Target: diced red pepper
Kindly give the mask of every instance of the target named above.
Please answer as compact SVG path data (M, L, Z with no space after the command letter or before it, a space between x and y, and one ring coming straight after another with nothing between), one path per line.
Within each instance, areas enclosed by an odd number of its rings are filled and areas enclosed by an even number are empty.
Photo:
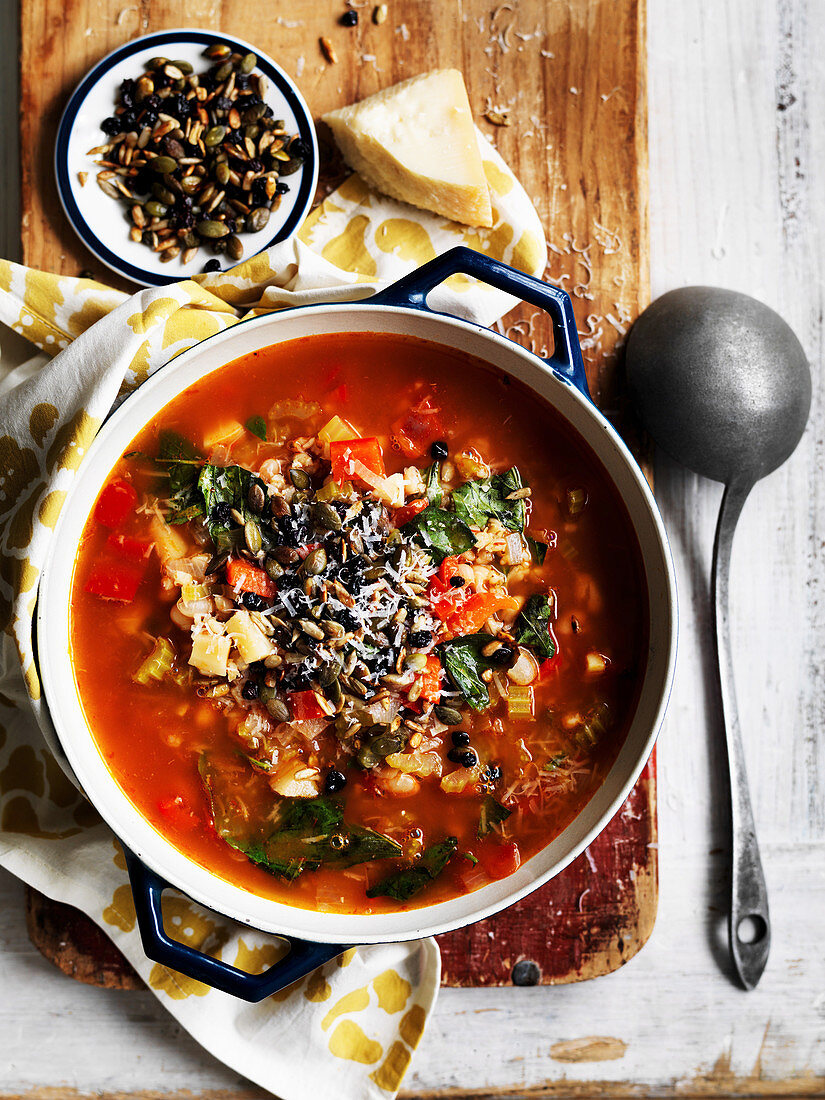
M102 598L127 603L132 602L145 573L145 562L108 562L101 560L94 564L85 585L85 591Z
M398 509L394 515L394 523L397 528L402 527L417 515L428 507L429 502L425 497L412 501L408 504Z
M128 561L137 562L145 562L153 548L153 544L125 535L113 532L107 539L106 546Z
M447 620L447 627L455 635L462 635L476 633L486 620L500 610L518 610L520 605L514 597L493 590L470 596Z
M432 613L445 622L463 606L469 597L469 593L465 585L453 587L450 583L451 578L457 575L460 562L458 556L448 556L442 561L438 576L431 577L427 591Z
M381 478L386 477L382 451L378 440L374 437L369 437L330 442L330 451L333 479L339 484L356 477L353 462L358 461Z
M305 560L311 551L320 547L322 543L316 542L308 544L306 546L295 548L301 560Z
M346 383L342 383L331 392L330 397L333 403L337 404L346 404L348 399L348 387Z
M234 589L253 593L267 599L273 599L277 593L277 586L264 570L242 559L231 559L226 566L227 583Z
M287 695L294 719L299 721L310 720L327 717L319 703L316 694L311 690L292 692Z
M539 681L543 680L554 673L558 673L563 662L562 655L558 648L555 654L552 658L545 659L539 666Z
M111 528L117 528L134 509L138 498L137 493L131 484L126 481L119 479L107 484L98 498L94 513L95 519L104 526Z
M426 452L430 445L442 432L439 408L433 404L431 396L427 395L404 416L395 421L392 426L392 435L404 453L410 457L420 457Z
M422 687L420 698L431 703L437 702L440 696L441 690L440 682L441 678L441 663L439 657L430 653L427 657L427 663L420 676Z
M503 879L514 873L520 865L521 861L520 853L517 843L500 843L494 846L481 848L479 852L480 861L485 871L494 879Z

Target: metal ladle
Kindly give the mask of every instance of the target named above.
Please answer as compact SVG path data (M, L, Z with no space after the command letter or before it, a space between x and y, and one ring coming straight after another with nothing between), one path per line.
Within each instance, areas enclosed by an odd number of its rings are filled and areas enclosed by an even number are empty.
M715 536L711 581L714 635L729 766L731 803L731 900L728 924L730 949L735 968L746 989L754 989L767 963L771 933L767 893L752 814L735 694L729 620L729 578L733 533L745 501L756 482L784 463L796 447L806 426L811 400L811 373L802 346L786 322L768 306L742 293L698 285L667 292L644 311L634 325L627 344L626 361L629 389L644 426L660 448L689 469L725 484Z

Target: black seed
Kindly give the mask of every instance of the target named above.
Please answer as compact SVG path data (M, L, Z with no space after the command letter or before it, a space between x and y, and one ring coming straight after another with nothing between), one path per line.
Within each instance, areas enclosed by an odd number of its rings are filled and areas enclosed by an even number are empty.
M211 523L223 526L228 526L232 520L231 507L228 502L222 501L214 505L209 514L209 519Z
M443 460L447 459L449 452L448 446L446 442L441 440L435 440L431 446L430 450L432 458L438 460Z
M502 643L490 656L488 659L491 664L499 666L506 666L511 663L515 655L513 647L506 643Z
M113 136L121 132L121 127L120 118L112 116L103 120L100 127L107 135Z
M407 642L411 648L424 648L431 644L433 637L432 633L426 630L412 631L408 636Z
M324 790L325 794L332 794L341 790L346 786L347 780L346 776L341 772L334 768L330 768L325 779Z
M276 194L281 195L289 192L290 188L286 183L279 181L276 186Z
M350 609L345 608L336 614L336 621L348 631L357 630L360 625L360 621Z
M340 22L343 26L350 27L355 27L358 23L358 13L353 10L348 10L340 17Z
M500 781L502 777L502 770L499 764L488 764L485 770L483 779L487 784L494 785Z
M244 607L251 611L262 611L267 605L266 600L255 592L244 592L241 596L241 601Z
M204 273L219 271L221 270L221 264L219 260L214 258L207 261L202 269Z
M455 588L463 587L466 583L464 578L456 575L451 577L449 581L450 585Z
M301 158L306 159L310 154L311 150L309 145L300 138L296 138L290 143L288 151L292 158Z
M257 680L249 679L244 685L241 691L242 697L247 700L256 700L259 696L260 686Z
M467 732L460 730L454 730L451 735L452 742L455 747L460 747L469 746L471 738Z
M473 767L477 763L477 758L476 754L473 750L464 748L452 748L447 755L449 760L454 763L459 764L467 768Z

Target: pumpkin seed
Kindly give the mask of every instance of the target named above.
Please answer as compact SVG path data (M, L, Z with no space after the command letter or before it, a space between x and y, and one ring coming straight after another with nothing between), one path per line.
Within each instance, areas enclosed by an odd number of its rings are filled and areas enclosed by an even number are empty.
M396 733L384 733L370 740L368 747L372 753L379 757L384 758L396 752L400 752L405 747L405 739L400 735Z
M310 552L303 564L302 570L304 574L309 576L322 574L326 568L327 564L327 557L326 552L323 547L319 547Z
M290 157L287 161L280 166L279 174L281 177L293 174L301 168L303 164L303 158L297 157Z
M226 251L233 260L238 261L242 258L244 250L243 245L239 238L233 235L228 238Z
M260 515L264 509L266 501L266 495L263 488L259 482L253 482L248 491L247 496L247 502L252 511Z
M161 70L169 63L169 59L161 56L156 56L149 60L145 67L150 70L155 71Z
M227 163L219 163L216 168L215 175L217 181L223 188L228 184L230 176L230 170Z
M163 174L168 174L174 172L178 166L177 162L174 158L167 156L160 156L150 160L149 167L154 171Z
M267 226L270 216L270 211L264 207L258 207L252 211L246 220L245 227L248 232L258 232L262 230Z
M291 547L276 547L272 552L273 555L280 564L285 565L290 565L300 560L300 556L297 550Z
M204 56L211 60L222 60L230 56L232 51L230 47L223 43L215 43L204 49Z
M285 571L282 565L273 557L267 557L264 566L266 572L270 579L276 581L281 577L282 577Z
M197 223L196 228L197 232L203 237L212 238L219 238L229 235L229 230L227 226L224 222L213 220L205 220Z
M342 520L335 508L324 500L315 504L313 511L313 515L316 526L326 530L337 531L341 529L342 525Z
M291 716L289 709L285 702L277 697L266 700L266 708L270 715L279 722L288 722Z
M460 725L462 721L461 713L457 710L451 707L438 704L434 707L434 712L437 718L447 726L453 726Z
M170 63L174 66L184 75L192 74L193 70L192 64L187 61L178 59L175 59Z
M240 65L240 69L242 73L247 74L251 73L257 63L257 56L251 52L243 56Z
M295 488L302 491L310 488L311 484L311 479L307 472L299 467L292 467L289 471L289 478Z
M152 186L152 193L159 202L169 206L175 204L175 195L168 188L164 187L162 183L156 182Z
M253 521L247 521L244 526L244 538L248 549L254 554L259 553L262 548L262 538L259 526Z
M370 745L364 745L359 750L356 758L359 764L365 769L369 769L379 764L381 759L372 749Z
M220 125L216 125L207 130L203 137L204 145L208 147L212 147L220 144L223 140L227 132L226 127Z
M224 81L229 77L232 72L233 67L231 61L226 61L219 66L215 73L215 77L218 82Z

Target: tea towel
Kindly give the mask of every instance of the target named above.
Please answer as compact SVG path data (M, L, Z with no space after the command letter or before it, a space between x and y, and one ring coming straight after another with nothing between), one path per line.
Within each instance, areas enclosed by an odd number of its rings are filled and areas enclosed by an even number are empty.
M0 320L35 344L40 354L12 370L0 362L0 667L0 864L45 894L82 909L110 936L157 997L198 1042L232 1069L285 1100L375 1100L395 1096L435 1001L439 985L439 952L434 940L354 949L261 1004L247 1004L147 960L142 951L123 856L111 832L63 773L35 662L32 629L39 575L58 515L85 452L108 413L154 371L194 344L250 315L320 301L345 301L364 297L455 245L462 243L537 276L544 270L546 252L541 224L527 195L496 151L479 134L479 144L493 199L494 226L475 230L376 194L357 176L350 176L310 215L295 238L275 246L222 273L198 274L189 280L128 295L91 280L54 275L0 260ZM284 947L277 939L238 925L169 891L164 897L164 921L171 936L255 973L275 962ZM431 295L433 307L489 325L514 304L509 296L458 274Z

